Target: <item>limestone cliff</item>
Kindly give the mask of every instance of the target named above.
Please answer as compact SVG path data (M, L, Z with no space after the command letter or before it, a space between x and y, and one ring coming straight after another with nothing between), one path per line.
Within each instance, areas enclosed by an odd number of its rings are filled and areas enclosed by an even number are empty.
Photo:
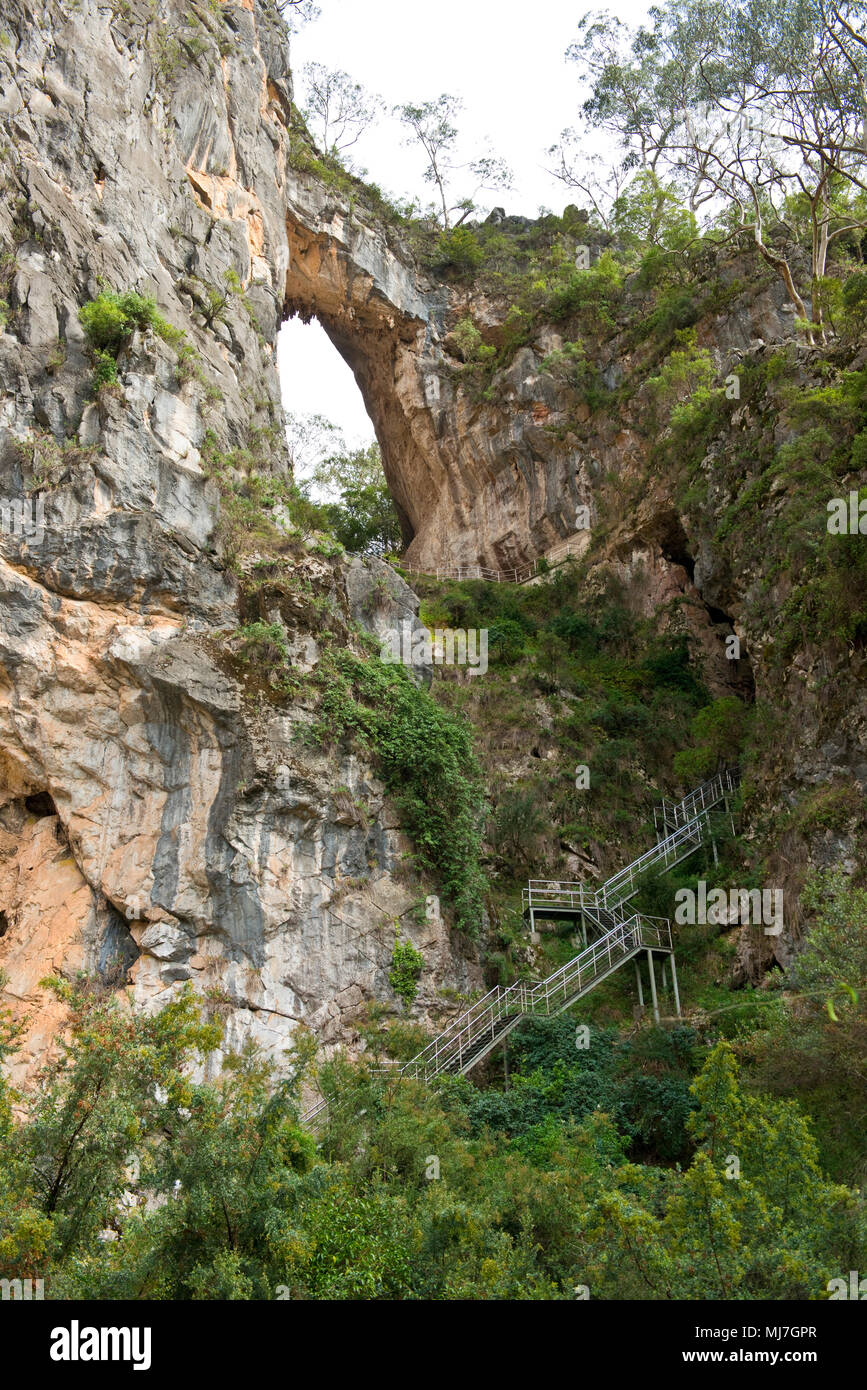
M365 1003L386 997L395 921L426 956L416 1016L431 1024L454 992L478 988L482 975L437 917L422 926L412 911L429 889L405 865L409 848L381 782L361 756L313 751L302 737L313 716L305 696L276 702L235 658L241 622L282 623L294 670L316 667L323 627L345 646L416 614L419 600L386 566L329 555L296 541L257 553L255 534L237 545L244 488L227 499L225 481L247 462L259 476L289 476L275 359L277 330L288 315L316 316L353 370L376 429L413 567L479 563L502 570L566 550L581 558L588 591L613 569L635 610L689 636L713 694L732 692L780 707L804 740L798 756L785 739L759 777L748 830L813 787L867 785L864 712L857 685L861 650L827 646L820 633L774 657L775 616L791 597L791 583L764 573L759 535L741 546L723 522L755 474L729 464L787 438L781 402L766 381L703 434L690 487L665 447L667 415L656 416L650 380L676 339L652 341L660 311L640 274L628 277L615 309L576 325L555 305L531 315L513 303L510 276L454 272L374 191L322 164L296 116L285 26L271 3L57 0L42 6L7 0L0 39L0 115L4 196L0 212L0 463L3 498L40 506L38 525L0 528L0 960L15 1007L33 1014L26 1066L42 1057L62 1017L38 984L49 971L100 971L109 986L129 980L137 1006L156 1006L189 979L226 1017L229 1046L251 1035L278 1055L301 1022L327 1043L354 1041ZM716 379L760 371L770 345L793 340L793 315L782 290L737 249L721 247L700 271L711 291L673 329L690 325ZM169 329L133 333L116 356L117 380L94 392L94 354L78 313L104 289L152 297ZM797 862L853 861L859 850L855 818L781 840L781 874ZM798 917L782 941L741 944L740 980L791 957ZM586 239L594 266L608 240L575 211L558 248L571 258ZM497 235L534 248L545 224L496 217ZM792 375L815 387L828 364L820 351L800 355ZM825 709L822 685L834 673L845 682L840 706ZM727 661L724 637L742 640L743 658Z
M38 983L50 971L100 970L109 985L130 981L137 1006L158 1006L187 979L219 1006L233 1047L250 1034L278 1056L300 1022L327 1043L352 1038L363 1003L376 996L394 1000L387 978L397 922L425 953L419 1016L443 1009L441 989L465 990L479 982L478 970L454 950L442 921L419 923L409 911L427 891L404 864L408 845L370 767L353 755L337 761L298 743L310 710L252 697L223 649L242 617L237 574L225 564L219 491L208 459L255 449L273 473L289 473L274 352L278 325L293 307L317 310L356 367L383 431L400 412L398 387L429 314L410 273L373 221L343 217L328 191L295 174L289 163L291 83L285 28L274 10L256 5L98 4L5 6L0 75L4 196L0 216L6 313L0 341L0 492L44 506L43 525L5 526L0 539L0 753L3 809L1 966L8 974L7 995L32 1018L24 1064L39 1059L57 1027L58 1012ZM295 546L294 578L332 612L347 642L353 620L371 628L413 617L418 600L380 563L347 565ZM93 362L78 313L102 288L154 297L165 320L186 333L185 354L149 331L136 333L118 356L118 385L93 395ZM264 585L256 598L264 615L284 622L299 669L316 662L316 613L310 603Z

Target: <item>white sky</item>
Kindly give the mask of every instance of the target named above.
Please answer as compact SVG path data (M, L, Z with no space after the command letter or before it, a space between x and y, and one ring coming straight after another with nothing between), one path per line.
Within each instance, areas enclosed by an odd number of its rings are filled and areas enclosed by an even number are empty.
M383 117L350 153L387 194L428 198L430 188L422 181L423 153L404 146L405 132L388 114L397 102L435 100L443 91L463 98L464 110L460 124L469 158L489 145L510 164L514 174L514 188L478 195L487 208L500 204L510 213L535 216L542 207L558 213L577 197L546 173L546 151L565 127L576 123L581 98L575 65L565 61L565 49L576 36L578 19L594 6L584 0L575 5L555 0L463 0L439 0L428 6L403 0L320 0L322 15L292 38L297 101L302 104L302 67L310 60L344 71L382 98ZM315 322L306 327L294 319L282 329L278 350L284 405L290 412L323 414L341 427L350 443L371 441L375 436L351 372ZM612 0L608 8L633 25L645 18L647 6L638 0Z

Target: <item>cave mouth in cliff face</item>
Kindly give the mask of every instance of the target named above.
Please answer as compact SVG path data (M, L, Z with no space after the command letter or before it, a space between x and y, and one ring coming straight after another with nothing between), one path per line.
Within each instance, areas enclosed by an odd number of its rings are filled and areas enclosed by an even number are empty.
M23 800L27 811L40 818L54 816L58 814L56 806L49 793L44 791L29 795Z

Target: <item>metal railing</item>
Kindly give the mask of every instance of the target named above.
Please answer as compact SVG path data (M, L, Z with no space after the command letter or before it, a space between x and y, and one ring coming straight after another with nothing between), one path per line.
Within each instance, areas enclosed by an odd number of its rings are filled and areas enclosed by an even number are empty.
M535 1015L549 1016L562 1011L642 949L673 950L670 923L665 919L634 913L550 975L538 982L519 981L506 988L496 986L451 1024L414 1058L406 1063L379 1064L372 1069L375 1074L400 1076L425 1081L445 1072L460 1073L468 1070L480 1060L525 1017ZM328 1099L321 1098L301 1116L303 1122L314 1120L329 1105Z
M661 821L663 829L675 830L701 812L712 809L729 793L737 789L738 781L737 774L730 769L724 769L702 784L676 804L663 796L660 808L654 810L654 821L658 830Z
M562 1011L567 1004L588 990L602 975L606 975L639 949L673 950L669 919L648 917L634 912L626 921L617 924L604 936L588 947L572 960L530 990L526 997L526 1012L550 1014Z
M589 889L579 883L544 880L530 880L527 888L522 891L523 910L551 908L572 909L592 917L602 910L611 911L634 894L641 876L660 863L668 868L676 864L700 847L706 832L708 815L737 785L737 775L727 768L704 783L676 804L663 798L663 825L673 824L674 828L653 846L607 880L597 889Z
M477 1063L527 1015L548 1015L562 1011L641 950L673 952L670 921L634 912L627 916L622 905L634 889L635 880L656 863L674 864L700 846L707 830L709 812L737 785L736 775L727 769L699 786L679 803L664 802L665 823L678 822L668 835L594 891L579 884L533 879L523 893L525 908L565 908L584 913L603 934L564 965L540 982L519 981L507 988L496 986L450 1024L408 1063L377 1066L376 1072L428 1080L444 1072L466 1072ZM306 1122L316 1117L329 1103L323 1097L300 1118Z
M445 1071L464 1072L481 1060L491 1048L525 1017L531 1015L549 1015L561 1012L640 950L652 949L670 952L673 948L669 921L634 913L545 979L535 982L519 981L507 988L495 987L413 1059L400 1069L401 1074L425 1081Z
M534 560L523 566L503 570L487 568L478 564L454 567L437 567L429 571L418 569L398 563L398 568L407 574L425 576L441 580L485 580L491 582L509 582L519 584L525 582L539 573L538 560Z

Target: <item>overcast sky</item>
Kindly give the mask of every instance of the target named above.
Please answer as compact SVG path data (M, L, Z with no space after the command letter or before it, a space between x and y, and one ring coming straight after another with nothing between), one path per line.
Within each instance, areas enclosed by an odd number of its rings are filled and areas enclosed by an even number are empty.
M546 151L565 127L575 123L581 98L575 65L565 61L565 49L576 37L578 19L592 5L549 0L438 0L430 5L414 0L320 0L322 15L292 39L297 101L302 104L302 66L311 60L346 72L382 98L382 118L352 151L355 159L388 194L428 198L422 152L404 146L404 132L388 113L399 102L434 100L444 91L458 96L465 102L461 128L470 158L488 144L512 166L514 188L480 196L478 201L532 217L543 207L559 213L575 197L546 172ZM283 329L278 349L284 404L289 411L321 413L340 425L350 442L367 442L375 436L353 377L316 323L306 326L293 319ZM647 6L635 0L615 0L608 8L632 24L644 18Z

